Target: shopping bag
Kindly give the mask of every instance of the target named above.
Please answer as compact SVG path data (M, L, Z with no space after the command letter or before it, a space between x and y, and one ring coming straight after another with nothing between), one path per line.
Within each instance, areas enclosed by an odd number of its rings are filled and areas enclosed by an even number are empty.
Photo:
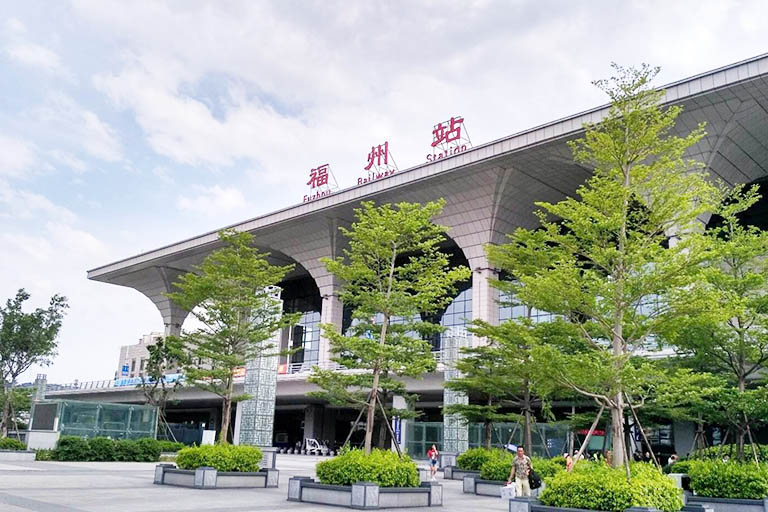
M504 499L512 499L516 497L516 488L514 484L510 484L505 486L501 488L501 498Z

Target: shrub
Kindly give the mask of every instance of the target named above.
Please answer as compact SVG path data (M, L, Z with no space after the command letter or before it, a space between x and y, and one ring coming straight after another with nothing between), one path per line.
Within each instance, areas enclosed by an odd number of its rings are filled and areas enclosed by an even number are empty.
M90 449L90 458L87 460L96 461L112 461L116 450L115 441L109 438L103 437L98 437L88 440L88 444Z
M725 456L730 460L734 460L738 458L738 450L736 444L725 444L712 446L699 450L693 452L689 455L689 459L700 460L722 460ZM756 449L759 461L768 463L768 445L763 444L761 445L754 445ZM751 445L744 445L744 457L745 461L753 461L753 453Z
M115 442L115 452L113 460L118 461L130 462L131 461L137 461L141 459L141 448L137 441L133 440L119 440Z
M666 467L668 469L667 473L682 473L687 474L690 469L690 465L694 462L690 460L686 460L684 461L679 461L671 465Z
M179 442L175 442L167 440L158 440L161 452L176 452L186 447L183 443Z
M26 450L26 445L22 442L17 439L10 438L6 437L7 438L0 438L0 450Z
M258 472L263 453L257 447L242 445L219 444L217 445L208 445L197 447L188 447L179 451L176 457L176 465L182 469L195 469L202 466L209 466L223 472Z
M136 441L138 452L137 457L134 461L147 462L153 462L158 460L162 451L160 442L152 438L142 438Z
M632 506L647 507L654 507L666 512L676 512L681 509L682 503L679 491L671 480L649 464L635 463L631 467L632 480L631 484L626 481L624 470L611 468L602 463L594 463L582 462L577 465L572 472L559 472L547 480L547 484L540 497L541 502L546 505L568 508L577 508L621 512Z
M497 449L477 448L471 448L457 457L457 465L460 469L467 470L473 470L480 471L483 465L490 460L499 459L509 455L505 452Z
M55 450L41 449L36 451L35 458L36 461L48 461L55 460L54 456L55 454Z
M758 466L753 463L746 463L711 461L701 461L692 461L688 471L690 479L690 487L698 495L717 498L750 499L757 499L761 500L768 495L768 466L764 464Z
M319 463L316 467L316 473L319 479L323 483L335 485L350 485L357 482L364 481L374 482L383 487L419 487L419 476L416 464L406 455L401 460L396 453L388 450L373 450L370 456L366 456L362 450L354 449L333 458Z
M58 440L54 455L56 460L65 461L84 461L91 460L91 452L89 444L86 439L76 436L63 436Z
M493 459L483 464L481 471L481 478L487 480L506 481L509 476L512 467L514 463L514 456L510 454L505 454L497 459ZM532 457L531 460L533 468L541 478L548 478L553 476L560 471L565 470L565 459L562 457L549 459L538 457Z

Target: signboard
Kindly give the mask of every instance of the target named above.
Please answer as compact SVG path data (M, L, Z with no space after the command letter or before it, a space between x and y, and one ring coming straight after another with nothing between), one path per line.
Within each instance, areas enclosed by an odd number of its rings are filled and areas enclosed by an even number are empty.
M129 373L129 365L123 365L121 371L122 375L128 375Z
M393 428L395 436L395 442L398 444L402 444L402 420L398 415L393 418Z
M471 142L464 124L464 119L460 116L450 117L448 121L438 123L433 128L432 154L428 154L426 158L428 162L433 162L465 151L471 147Z
M391 154L388 149L388 140L377 146L372 146L371 150L367 158L367 164L363 169L367 172L366 176L358 178L357 184L360 185L383 178L393 175L398 169L396 164Z
M601 429L596 429L592 432L594 436L604 436L605 434L605 430ZM577 431L578 436L579 435L586 435L589 433L589 429L582 429Z
M334 176L330 168L329 164L324 164L312 169L311 168L309 181L306 184L311 187L309 194L305 194L303 198L304 203L312 201L331 195L334 191L338 189L338 185Z

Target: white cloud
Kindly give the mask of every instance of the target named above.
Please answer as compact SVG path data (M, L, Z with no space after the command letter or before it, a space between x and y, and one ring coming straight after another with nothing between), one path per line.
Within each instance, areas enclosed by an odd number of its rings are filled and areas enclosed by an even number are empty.
M16 18L11 17L6 20L5 24L5 28L6 32L12 35L18 35L26 33L26 27L23 22Z
M82 174L88 170L88 166L84 161L69 153L59 150L53 150L50 154L55 161L71 169L77 173Z
M192 196L179 196L177 200L177 206L179 210L208 215L215 215L222 212L230 212L236 210L242 210L247 206L247 202L241 191L233 187L223 187L215 185L209 188L201 187L195 187L196 195Z
M35 113L39 122L46 124L48 128L53 128L59 131L61 141L67 141L71 147L79 147L91 156L109 162L115 162L123 159L123 148L114 129L105 122L95 113L81 106L68 96L62 93L50 93L44 105L36 109Z
M35 151L31 143L18 138L4 135L0 132L0 176L17 177L25 175L36 161Z
M16 189L9 184L0 180L0 219L22 220L55 218L60 222L71 223L78 219L76 215L67 208L56 205L43 195L29 191Z
M5 49L6 54L15 61L24 65L39 69L45 72L63 77L73 82L74 76L63 64L58 54L51 50L38 44L27 42L9 44Z

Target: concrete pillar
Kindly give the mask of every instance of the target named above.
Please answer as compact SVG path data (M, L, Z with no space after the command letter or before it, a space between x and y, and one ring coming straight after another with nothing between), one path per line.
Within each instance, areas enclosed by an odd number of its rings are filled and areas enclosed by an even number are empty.
M323 429L322 418L323 410L322 406L316 405L310 405L305 408L304 427L304 433L303 435L304 439L310 438L319 440L323 439L323 434L322 427Z
M343 305L338 297L336 287L328 286L320 289L322 299L321 324L332 324L336 326L337 331L341 331L343 315ZM327 368L330 363L330 341L325 337L321 331L319 346L318 361L319 366Z
M391 420L392 424L392 428L396 437L399 437L399 442L397 438L392 440L392 449L395 450L395 443L399 445L401 452L405 452L406 444L406 433L408 420L397 417L393 417ZM406 401L405 398L400 395L393 395L393 409L410 409L409 405Z
M43 400L45 399L47 384L47 374L37 374L35 381L35 396L34 400L37 401Z
M236 409L235 416L235 420L233 428L233 445L240 445L240 436L242 419L243 405L243 401L238 401L235 405Z
M498 278L498 271L488 267L487 263L483 266L473 267L472 276L472 316L473 320L482 320L493 325L498 325L499 321L499 290L490 284L489 279L494 279Z
M442 461L454 457L468 449L468 434L469 428L467 422L460 416L456 414L445 414L444 419L444 429L441 466L454 464L447 463L442 465ZM457 378L460 374L455 368L454 363L459 358L461 353L460 349L468 345L470 341L466 336L444 336L444 363L445 367L444 378L447 381ZM468 397L464 393L444 388L444 395L443 400L444 406L455 404L468 404Z

